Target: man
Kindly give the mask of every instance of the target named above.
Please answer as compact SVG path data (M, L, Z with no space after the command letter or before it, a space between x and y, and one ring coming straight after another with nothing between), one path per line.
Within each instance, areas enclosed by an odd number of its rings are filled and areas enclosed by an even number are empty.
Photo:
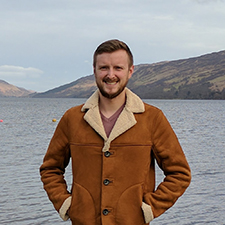
M132 75L134 70L132 53L126 44L118 40L110 40L101 44L95 51L93 63L95 77L98 89L83 105L74 107L65 113L58 125L49 146L40 170L42 180L46 191L55 208L64 220L71 219L73 225L142 225L146 224L166 211L183 193L188 186L191 178L190 169L176 136L166 118L160 110L143 102L139 97L126 88L126 84ZM70 156L72 160L73 183L71 192L67 191L67 186L63 176L65 169L69 162ZM155 159L164 173L166 178L155 190Z

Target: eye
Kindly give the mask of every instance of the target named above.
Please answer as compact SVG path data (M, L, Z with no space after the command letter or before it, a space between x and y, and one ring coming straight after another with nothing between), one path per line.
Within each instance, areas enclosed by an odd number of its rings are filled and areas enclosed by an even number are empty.
M118 70L122 70L123 68L119 66L116 66L115 69Z
M100 66L100 68L98 69L103 70L107 70L107 66Z

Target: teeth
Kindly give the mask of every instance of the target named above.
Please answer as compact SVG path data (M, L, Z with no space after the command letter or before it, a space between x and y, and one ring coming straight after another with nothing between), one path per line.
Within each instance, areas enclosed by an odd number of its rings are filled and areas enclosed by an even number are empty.
M118 82L105 82L108 84L113 85L117 83Z

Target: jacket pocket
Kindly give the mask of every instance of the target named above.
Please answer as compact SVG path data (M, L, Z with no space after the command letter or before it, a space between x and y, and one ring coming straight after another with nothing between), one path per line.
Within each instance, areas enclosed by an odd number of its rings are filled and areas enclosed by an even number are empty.
M72 193L72 200L70 210L70 218L73 224L80 225L95 225L96 223L96 215L94 202L92 197L88 190L76 183L73 184Z
M118 201L118 203L116 209L116 224L121 225L128 225L132 224L143 225L145 224L143 212L141 208L142 204L143 194L142 184L138 184L133 186L132 186L125 190L121 195Z

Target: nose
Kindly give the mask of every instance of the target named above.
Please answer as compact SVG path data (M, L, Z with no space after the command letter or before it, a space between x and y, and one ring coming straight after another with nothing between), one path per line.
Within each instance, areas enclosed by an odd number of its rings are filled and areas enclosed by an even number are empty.
M110 78L113 78L114 76L114 69L113 68L109 68L108 70L108 74L106 75Z

